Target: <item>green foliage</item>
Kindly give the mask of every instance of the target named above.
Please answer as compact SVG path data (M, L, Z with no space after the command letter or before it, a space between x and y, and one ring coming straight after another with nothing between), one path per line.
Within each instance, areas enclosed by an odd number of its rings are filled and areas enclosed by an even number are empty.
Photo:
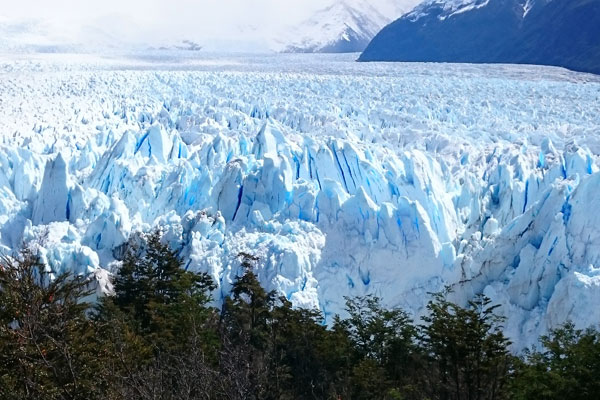
M137 324L140 333L149 336L157 334L163 336L159 342L165 344L164 334L173 335L166 341L170 344L177 343L181 338L177 336L197 322L198 314L202 314L206 305L210 300L209 292L215 288L211 278L205 273L200 274L185 270L180 259L167 245L161 242L161 233L156 231L144 238L143 245L130 244L118 274L114 281L115 297L108 298L123 312L130 316Z
M252 269L251 263L257 260L246 254L241 254L244 273L232 284L231 297L225 298L223 309L223 318L226 322L225 326L228 330L229 338L237 342L245 343L260 350L266 349L271 312L274 306L276 297L274 292L267 293L262 287Z
M331 364L334 358L330 352L328 339L329 333L324 325L321 313L315 310L293 309L290 302L283 298L279 298L279 304L273 310L270 339L273 346L271 365L272 369L275 373L272 378L277 384L277 391L281 393L284 398L287 393L287 398L327 398L329 394L335 392L332 388L336 369Z
M419 361L419 357L415 341L417 333L415 326L405 312L397 308L387 309L382 306L379 298L372 296L346 298L346 310L350 316L346 319L336 321L337 328L344 331L350 342L353 353L353 366L351 376L353 398L389 398L388 393L398 393L407 391L413 379L412 375Z
M567 323L562 327L541 338L542 351L530 351L517 369L517 376L512 385L514 399L542 399L587 400L597 399L600 393L600 333L593 330L576 330L572 323Z
M425 324L421 328L423 346L428 358L430 374L426 375L427 387L432 398L447 399L500 399L507 398L507 381L512 359L508 351L509 342L502 333L502 319L493 314L497 306L490 305L490 299L482 295L478 296L464 308L448 301L443 294L436 294L433 301L428 304L429 315L423 318Z
M227 366L233 358L237 363L234 373L228 367L226 377L230 391L230 398L257 399L316 399L337 398L337 394L343 392L344 384L339 384L340 376L347 378L349 373L339 374L344 368L348 369L347 354L351 351L346 336L327 330L320 312L312 310L293 309L291 303L284 297L276 297L275 292L266 292L261 286L253 270L258 259L247 254L240 254L243 274L233 283L231 298L225 299L221 321L223 350L221 364Z
M84 279L63 274L53 277L32 250L24 249L16 259L6 258L0 262L0 399L88 399L101 398L106 387L101 386L102 360L98 360L98 349L94 326L86 315L89 305L82 300L91 293L87 288L88 282Z
M244 273L232 284L231 297L225 299L223 307L221 322L221 329L223 341L227 345L222 355L222 362L226 363L232 358L237 360L239 370L229 376L231 386L236 388L235 391L240 398L268 398L270 383L268 373L268 357L272 349L269 337L272 310L275 302L275 293L267 293L262 287L252 269L253 262L258 261L253 257L247 254L240 254Z
M216 287L208 275L184 270L182 260L162 240L159 231L129 241L121 268L114 278L114 295L103 297L93 309L84 300L90 297L93 281L67 275L53 276L32 252L25 249L18 258L0 261L0 399L150 399L154 400L197 399L329 399L442 400L549 399L597 399L600 387L600 334L594 330L578 331L570 323L540 339L540 349L518 360L508 353L509 342L502 333L502 319L496 315L496 308L485 296L478 296L464 308L451 302L442 294L434 295L422 324L417 327L401 309L384 307L376 296L346 298L347 319L336 316L329 328L319 311L294 308L288 299L263 289L256 274L258 258L243 252L239 256L241 274L233 283L230 297L224 299L221 313L211 306L210 292Z
M396 364L404 360L414 348L414 340L416 336L416 330L407 314L399 309L385 309L381 304L379 298L372 296L346 298L346 310L350 317L341 323L345 328L351 341L358 351L361 358L370 358L382 365L387 366L390 372L397 376L402 375L405 371L395 371Z
M196 398L203 398L194 380L194 376L214 376L213 366L217 359L219 343L216 326L217 316L216 310L208 306L211 299L210 293L215 287L210 277L206 274L186 271L174 251L161 241L161 233L156 231L140 238L142 243L136 242L134 237L128 244L122 266L114 280L114 296L105 297L99 304L95 318L105 345L109 349L114 370L118 371L120 395L126 398L179 398L183 393L198 393Z

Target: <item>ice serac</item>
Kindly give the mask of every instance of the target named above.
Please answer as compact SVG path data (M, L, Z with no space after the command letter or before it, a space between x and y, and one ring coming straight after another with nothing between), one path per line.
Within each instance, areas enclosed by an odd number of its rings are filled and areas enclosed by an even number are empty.
M33 225L43 225L59 221L67 221L70 217L70 209L71 205L67 166L65 160L60 152L54 160L50 160L46 163L42 183L34 204L32 219Z
M5 61L0 67L11 71L0 82L0 93L5 107L0 126L0 250L7 253L26 241L38 241L44 261L55 274L66 271L92 276L98 281L98 293L111 292L109 275L117 270L124 243L139 232L161 227L165 239L186 262L185 268L210 273L218 286L213 294L216 302L223 301L240 271L239 252L251 253L259 257L255 270L262 284L299 306L320 308L327 323L344 308L344 296L376 294L389 306L401 306L418 318L431 294L450 285L455 300L464 303L480 292L490 296L507 318L506 329L518 350L569 318L580 327L598 324L600 214L598 157L600 153L599 80L590 75L573 73L561 69L519 66L436 65L388 65L353 63L353 57L319 56L276 55L265 58L218 59L171 66L132 63L111 68L46 61L35 63ZM57 86L65 96L55 97Z

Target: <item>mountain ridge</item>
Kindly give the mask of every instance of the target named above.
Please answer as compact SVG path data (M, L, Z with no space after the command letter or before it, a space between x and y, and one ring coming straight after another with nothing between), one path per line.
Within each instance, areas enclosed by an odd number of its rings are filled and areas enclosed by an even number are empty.
M382 27L390 21L367 3L362 11L347 2L343 1L328 6L318 11L311 17L292 29L292 39L284 45L282 52L326 52L358 52L363 50Z
M384 28L378 33L360 56L359 61L393 61L503 63L553 65L583 72L600 73L600 16L600 0L578 0L574 1L560 0L545 1L517 0L481 0L444 3L434 0L423 3L407 14Z
M376 8L368 2L343 0L336 2L320 9L309 18L292 28L289 33L282 34L283 39L277 40L274 49L281 52L310 53L316 52L321 53L358 52L363 51L372 39L382 28L396 17L401 15L409 9L409 3L405 6L390 2L387 7Z

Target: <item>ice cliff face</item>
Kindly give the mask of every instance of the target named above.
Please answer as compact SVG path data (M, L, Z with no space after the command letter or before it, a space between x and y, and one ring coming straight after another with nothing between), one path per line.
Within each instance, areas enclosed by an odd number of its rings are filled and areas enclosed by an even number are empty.
M580 326L600 323L597 302L600 298L600 223L598 187L600 81L592 76L550 68L491 66L355 64L349 56L274 56L263 58L174 59L154 61L145 55L141 60L32 58L1 62L0 240L5 253L26 241L41 237L42 255L56 273L65 270L97 276L100 291L109 291L108 274L114 272L121 247L132 233L162 226L170 243L188 261L187 268L209 272L218 284L216 301L226 296L239 269L238 253L244 251L261 257L256 270L262 282L300 306L321 308L328 319L342 310L345 295L377 294L387 303L420 314L430 293L452 285L456 300L463 301L482 291L504 307L508 332L519 348L528 344L548 328L572 318Z

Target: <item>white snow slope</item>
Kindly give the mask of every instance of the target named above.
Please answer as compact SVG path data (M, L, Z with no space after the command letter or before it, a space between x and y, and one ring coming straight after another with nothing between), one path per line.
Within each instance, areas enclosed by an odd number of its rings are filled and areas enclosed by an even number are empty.
M53 272L68 270L78 274L95 274L103 291L111 289L106 277L118 267L113 255L133 232L163 226L169 241L189 263L186 268L209 272L219 285L214 298L226 296L239 269L238 252L245 251L261 257L256 269L262 283L288 297L296 306L319 307L328 318L342 310L345 295L377 294L388 305L401 306L418 316L429 298L428 294L451 284L457 301L463 302L479 291L489 295L507 317L506 328L518 349L528 345L549 328L572 318L581 327L600 323L600 210L598 156L600 152L600 78L550 67L353 63L354 56L284 55L257 57L164 58L163 54L121 59L63 56L0 57L0 241L5 254L27 241L44 236L42 254Z
M442 11L438 17L440 20L444 20L449 17L458 14L487 6L490 0L425 0L421 2L412 10L407 15L413 20L417 20L429 14L430 10L435 7L440 8Z
M404 14L417 4L420 0L390 0L378 1L375 5L371 1L359 0L336 0L321 9L316 11L311 17L295 26L287 26L273 38L271 46L275 51L298 52L358 52L363 50L371 40L385 25Z

